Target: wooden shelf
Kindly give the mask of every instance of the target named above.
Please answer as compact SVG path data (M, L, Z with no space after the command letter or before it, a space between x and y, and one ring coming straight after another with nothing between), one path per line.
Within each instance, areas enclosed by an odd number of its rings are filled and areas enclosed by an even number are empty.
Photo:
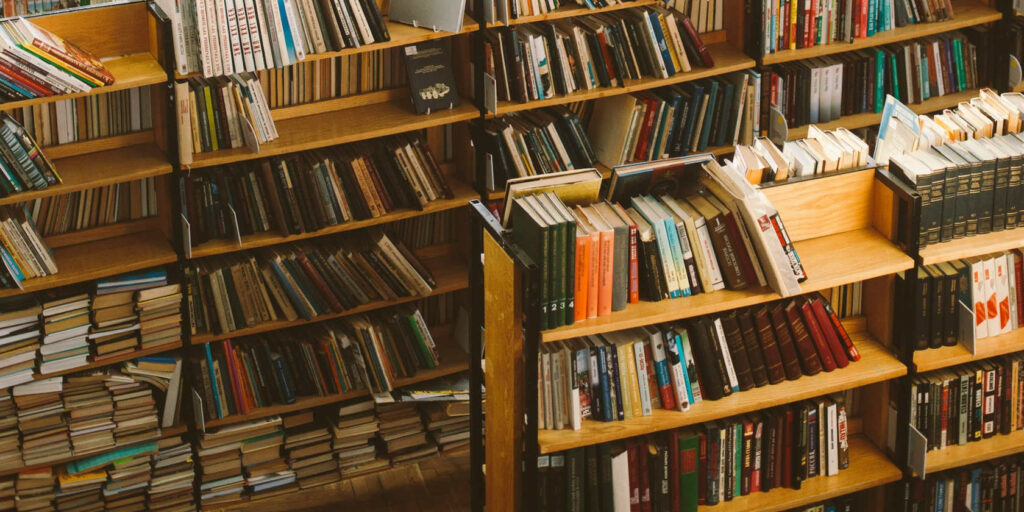
M405 297L392 301L383 301L375 302L337 313L326 314L307 320L302 318L292 321L282 320L264 323L256 326L220 334L205 334L193 336L190 341L191 345L196 345L245 336L334 319L424 299L429 296L435 296L465 289L469 286L468 270L464 263L456 261L449 257L445 257L422 261L433 276L437 286L430 295Z
M242 245L237 245L233 239L222 239L207 241L192 249L192 257L197 258L284 243L360 229L433 213L454 209L466 206L470 200L478 199L479 195L470 187L449 174L449 182L453 190L453 198L436 200L426 205L422 210L400 209L380 217L348 222L311 232L292 235L282 235L276 232L267 232L242 237Z
M195 154L193 163L189 167L194 169L250 160L370 139L465 121L477 118L480 112L465 98L458 107L425 115L416 114L408 97L401 101L380 103L284 120L275 124L280 136L277 140L261 145L259 153L253 153L247 147Z
M177 256L164 235L157 231L142 232L53 249L59 273L51 276L30 279L23 282L24 290L14 288L0 289L0 298L75 284L171 263L177 261Z
M900 272L913 267L913 260L874 230L867 228L796 242L795 247L809 277L801 286L802 294ZM547 342L693 317L762 303L782 298L769 288L758 287L744 290L725 290L656 302L643 301L628 305L624 310L543 332L542 340Z
M0 110L11 110L34 105L107 93L131 88L161 84L167 82L167 74L154 57L148 53L139 53L102 61L104 65L114 77L114 81L112 85L94 88L87 92L49 96L8 102L0 104Z
M677 74L668 78L645 78L638 80L626 80L624 87L602 87L589 90L580 90L567 95L560 95L548 99L525 102L499 101L496 114L489 114L490 118L508 113L576 102L636 92L699 79L754 67L755 62L740 50L727 43L716 43L708 46L715 62L715 67L711 68L694 67L691 71Z
M977 355L973 356L963 345L947 346L939 348L915 351L913 361L918 372L925 372L949 367L1020 351L1024 351L1024 329L1017 329L1005 334L977 340L976 347Z
M298 63L304 63L369 52L408 45L426 41L446 38L477 31L480 25L469 16L465 14L461 33L455 33L444 31L434 31L428 28L419 28L402 23L393 22L385 16L385 22L391 37L389 41L360 46L355 48L348 48L338 51L319 53L307 53L306 57ZM201 73L192 73L184 75L175 72L175 80L182 80L201 76Z
M0 476L12 475L24 471L30 471L50 467L57 467L73 461L105 453L105 451L101 451L80 455L74 455L51 462L15 468L0 470ZM154 441L158 439L165 439L181 435L186 433L188 429L185 425L176 425L171 427L162 429L160 435L150 440L136 442L114 447L110 451L130 446Z
M857 435L849 437L849 467L833 476L821 476L803 481L800 489L774 489L766 493L754 493L712 506L701 506L697 509L704 512L740 512L768 512L783 511L898 481L902 478L902 473L883 452L864 436Z
M369 390L363 389L344 393L319 397L306 397L298 398L293 404L281 404L254 409L245 414L227 416L220 419L208 419L205 424L207 429L288 413L362 397L369 396ZM468 370L468 356L455 346L454 339L443 340L439 338L435 338L438 344L442 363L436 369L420 370L412 377L400 379L394 382L394 388L404 387L462 372Z
M970 442L965 445L948 446L943 449L927 451L925 470L928 475L944 470L963 466L1013 454L1024 452L1024 430L1019 430L1007 435L997 435L980 441Z
M931 98L920 103L906 105L917 114L925 114L956 106L960 101L967 101L971 98L978 96L978 88ZM881 119L881 113L862 113L842 117L826 123L815 123L817 127L823 130L833 130L840 127L852 129L878 125ZM788 139L793 140L806 137L808 129L808 124L789 129Z
M930 265L948 261L999 252L1024 247L1024 228L1017 228L1008 230L998 231L956 239L946 242L929 245L920 250L923 265Z
M589 15L626 9L657 4L658 0L636 0L620 2L610 6L592 9L580 5L570 4L563 5L556 10L543 14L528 16L522 16L514 19L510 17L508 25L514 25ZM493 23L488 23L486 27L498 27L506 25L501 22L495 22Z
M785 50L763 56L759 61L764 65L769 65L852 51L904 41L999 20L1002 16L998 11L983 4L969 1L953 2L954 18L944 21L929 23L912 24L879 33L871 37L855 39L851 42L839 42L793 50Z
M90 362L89 364L62 371L50 373L34 375L34 380L42 380L54 377L75 373L84 372L116 365L126 361L130 361L139 358L176 350L182 347L184 343L180 340L176 342L147 349L137 350L128 354L98 362Z
M613 441L706 422L807 399L888 380L905 375L908 369L892 354L865 331L849 333L862 356L860 361L851 363L848 367L788 381L736 393L717 401L703 401L692 406L688 411L683 412L658 409L650 416L621 421L604 422L585 419L581 430L540 430L537 435L541 453L552 453L578 447Z

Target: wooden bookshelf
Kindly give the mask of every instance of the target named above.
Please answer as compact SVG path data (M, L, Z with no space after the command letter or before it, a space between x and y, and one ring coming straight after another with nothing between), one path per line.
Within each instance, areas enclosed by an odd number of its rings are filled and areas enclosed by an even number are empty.
M619 2L613 5L591 9L581 5L567 3L555 10L547 13L529 16L522 16L518 18L510 18L507 25L514 25L559 19L603 13L632 8L657 4L658 0L634 0ZM506 25L499 21L492 23L488 23L487 27L498 27Z
M932 244L921 249L920 254L923 265L930 265L948 261L1010 250L1017 248L1024 248L1024 228L1017 228L1008 230L996 231L981 235L970 236L936 244Z
M93 241L54 249L58 272L54 275L23 281L24 290L13 288L0 290L0 297L4 297L76 284L175 262L178 258L164 235L156 230Z
M760 60L761 64L768 65L807 59L884 45L932 35L999 20L1002 16L1000 12L979 2L961 0L953 2L954 18L944 21L929 23L910 24L877 34L871 37L855 39L851 42L838 42L801 49L785 50L763 56Z
M31 201L39 198L63 194L151 177L171 174L172 168L163 152L154 144L145 144L52 160L54 166L62 179L62 183L39 190L32 190L0 198L0 205ZM118 172L111 172L111 167L116 162Z
M1017 329L1008 333L997 336L984 338L976 341L976 349L977 355L972 355L963 345L947 346L938 348L915 351L913 359L917 372L925 372L995 357L1020 351L1024 351L1024 329Z
M426 260L422 262L433 276L437 285L430 295L405 297L390 301L378 301L337 313L322 315L308 320L301 318L293 321L281 320L261 324L256 326L220 334L202 334L191 337L191 344L196 345L245 336L325 321L416 301L432 296L440 295L466 289L469 285L468 270L465 264L450 257L442 257Z
M873 229L866 228L795 242L796 249L809 278L800 286L803 293L811 292L891 274L912 268L913 260ZM542 332L542 340L547 342L699 316L776 300L782 298L768 288L756 287L744 290L724 290L656 302L641 302L630 304L622 311Z
M603 87L587 90L581 90L565 95L559 95L548 99L531 101L523 103L510 101L498 101L497 114L489 114L489 117L495 117L514 112L589 100L641 91L700 79L746 69L753 68L755 64L753 60L736 47L726 42L707 45L714 59L715 66L711 68L703 68L694 63L691 71L677 74L667 78L644 78L637 80L625 80L623 87Z
M12 475L24 471L30 471L50 467L58 467L73 461L86 458L122 448L154 441L160 439L166 439L184 434L188 431L188 427L184 425L176 425L171 427L161 429L160 435L149 440L136 442L114 447L110 450L93 452L81 455L74 455L51 462L14 468L0 470L0 476Z
M463 207L472 199L476 199L480 196L466 184L449 174L449 181L453 194L452 199L440 199L427 204L422 210L406 209L397 210L380 217L347 222L315 231L291 235L283 235L276 232L269 232L243 236L241 246L232 239L221 239L205 242L192 249L192 257L197 258L296 241L386 224L401 220Z
M253 153L247 147L195 154L191 168L195 169L251 160L301 151L360 141L471 120L479 116L479 112L468 99L455 108L424 115L416 114L408 97L401 101L370 104L344 110L288 119L275 123L280 137L274 141L261 145L259 153Z
M961 445L949 446L943 449L932 450L927 452L925 470L928 475L941 471L1018 453L1024 452L1024 430L1019 430L1007 435L999 434L982 440Z
M787 510L898 481L902 478L902 473L885 454L864 436L857 435L849 437L849 467L833 476L820 476L803 481L800 489L774 489L766 493L754 493L712 506L700 506L698 510L704 512L774 512Z
M907 368L891 353L866 332L850 332L852 339L862 355L862 359L844 368L761 387L735 393L716 401L705 401L692 405L688 411L683 412L660 409L654 410L652 415L623 421L605 422L585 419L581 430L539 430L538 437L541 453L551 453L594 444L629 438L706 422L768 408L901 377L906 374Z

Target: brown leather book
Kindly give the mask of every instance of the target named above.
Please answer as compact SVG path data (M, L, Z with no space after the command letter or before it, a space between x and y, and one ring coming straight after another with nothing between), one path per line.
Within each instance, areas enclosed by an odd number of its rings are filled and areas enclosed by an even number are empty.
M770 381L765 364L765 360L758 339L752 313L749 310L738 313L737 317L739 322L740 328L747 354L753 380L756 387L760 387L769 384Z
M720 267L727 289L734 290L747 288L751 284L747 279L736 248L742 241L733 239L729 231L725 216L709 202L704 198L694 194L686 198L690 203L705 219L715 255Z
M741 391L753 388L754 382L752 377L746 349L735 310L721 317L722 325L732 364Z
M821 327L818 323L810 304L802 298L796 301L804 320L811 341L820 358L824 370L828 372L837 368L836 361L829 347L828 342Z
M782 304L778 304L768 312L784 371L785 377L789 380L794 380L800 377L802 373L799 360L785 316ZM761 342L764 343L764 337Z
M820 372L822 369L821 361L816 350L799 311L799 307L796 301L790 301L785 307L786 318L793 335L793 343L799 355L801 363L805 375L814 375Z

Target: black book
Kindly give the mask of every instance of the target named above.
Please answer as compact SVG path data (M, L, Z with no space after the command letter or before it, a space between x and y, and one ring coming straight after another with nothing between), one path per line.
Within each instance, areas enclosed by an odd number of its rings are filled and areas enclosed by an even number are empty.
M584 448L584 482L585 512L602 512L601 497L604 491L601 487L600 472L599 470L601 461L598 454L598 447L594 445L589 445Z
M913 332L912 339L914 343L915 350L927 349L930 345L930 334L929 325L932 310L931 306L931 277L922 267L918 267L916 285L913 296L915 301L915 309L916 319Z
M940 241L947 241L953 238L963 238L966 234L967 220L969 204L968 198L971 164L958 153L947 145L935 147L937 152L955 166L947 168L944 192L943 221L940 237Z
M444 40L433 40L405 47L406 65L412 98L416 112L420 114L452 108L461 104L455 82L450 53Z
M932 348L937 348L943 346L944 334L944 313L946 305L945 300L945 296L947 287L946 278L936 267L933 266L923 267L929 278L928 309L928 345Z
M715 346L717 344L711 334L712 324L708 318L701 318L688 330L693 334L692 347L702 381L702 393L708 400L717 400L731 393L724 370L724 365L719 360Z

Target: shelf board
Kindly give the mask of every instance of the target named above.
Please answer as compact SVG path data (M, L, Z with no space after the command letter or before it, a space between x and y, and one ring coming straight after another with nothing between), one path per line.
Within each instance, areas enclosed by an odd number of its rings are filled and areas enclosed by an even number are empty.
M100 451L81 455L74 455L51 462L14 468L0 470L0 476L12 475L24 471L30 471L50 467L62 466L67 463L77 460L105 453L104 451ZM161 439L169 438L181 435L186 433L188 429L185 425L176 425L171 427L162 429L159 437L149 440L131 443L121 446L116 446L110 450L136 445Z
M553 11L543 14L510 18L508 25L513 25L567 18L596 14L656 4L658 0L637 0L633 1L623 1L610 6L591 9L581 5L569 4L563 5ZM488 23L486 27L498 27L506 25L501 22L495 22L493 23Z
M794 402L844 390L856 388L906 375L907 368L889 351L866 332L849 333L862 356L860 361L852 362L848 367L788 381L736 393L716 401L705 401L692 405L689 410L684 412L660 409L653 411L653 415L622 421L603 422L585 419L581 430L540 430L537 435L541 453L552 453L578 447L613 441L706 422Z
M408 45L431 40L441 39L474 32L478 30L479 24L468 15L464 15L462 30L458 33L443 31L435 31L428 28L420 28L402 23L393 22L385 16L385 23L390 34L390 40L388 41L323 53L307 53L306 57L298 63L304 63L369 52ZM178 80L182 80L201 76L201 73L192 73L183 75L176 72L174 77Z
M900 272L913 267L913 260L873 229L867 228L796 242L795 247L809 278L801 285L802 294ZM752 305L780 299L780 296L767 287L758 287L742 290L723 290L686 297L653 302L642 301L630 304L623 310L607 315L542 332L542 341L547 342L693 317Z
M181 348L183 344L181 340L147 349L137 350L124 355L97 362L90 362L89 364L62 371L44 374L38 374L34 375L34 380L43 380L54 377L75 373L91 371L97 369L108 367L139 358L171 351Z
M956 106L960 102L978 96L979 89L970 89L964 91L931 98L920 103L906 105L917 114L925 114ZM878 125L881 119L881 113L862 113L842 117L826 123L815 123L817 127L823 130L833 130L840 127L852 129ZM806 137L808 129L808 124L789 129L788 139L793 140Z
M1024 228L1017 228L1008 230L997 231L984 234L955 239L947 242L929 245L920 250L920 255L925 266L943 262L1004 251L1016 248L1024 247Z
M136 233L53 249L58 269L58 274L23 281L24 290L14 288L0 289L0 298L75 284L166 264L177 261L177 255L164 235L158 231L147 231Z
M260 153L253 153L247 147L195 154L193 164L186 166L194 169L250 160L370 139L471 120L479 117L479 111L466 99L460 105L452 109L433 112L428 115L417 114L412 108L411 100L406 98L401 101L372 104L348 109L283 120L275 124L280 135L278 139L260 146Z
M39 198L63 194L151 177L171 174L172 168L165 155L154 143L148 143L52 160L53 164L62 179L62 183L39 190L32 190L0 198L0 205L31 201Z
M1019 430L1007 435L996 435L992 437L963 445L948 446L943 449L927 451L925 469L928 475L944 470L963 466L1013 454L1024 452L1024 430Z
M229 425L276 415L280 415L288 413L362 397L369 396L368 390L363 389L344 393L318 397L301 397L291 404L281 404L254 409L245 414L227 416L220 419L211 419L206 421L205 425L206 429ZM454 338L444 341L438 340L438 347L441 352L442 363L436 369L420 370L413 377L398 379L394 384L394 389L416 384L462 372L468 370L468 356L455 347Z
M711 68L695 67L690 72L680 73L668 78L644 78L637 80L626 80L624 87L601 87L589 90L580 90L567 95L559 95L548 99L525 102L499 101L496 116L514 112L595 99L603 97L619 95L676 84L754 67L755 62L740 50L727 43L717 43L707 46L715 59L715 66Z
M803 481L800 489L774 489L766 493L754 493L712 506L700 506L697 510L705 512L731 512L735 511L766 512L785 511L831 498L865 490L898 481L902 478L902 473L885 454L861 434L849 437L849 467L833 476L820 476Z
M999 20L1002 16L998 11L983 4L969 1L953 2L954 18L940 22L912 24L879 33L871 37L854 39L853 42L838 42L801 49L785 50L763 56L760 60L763 65L769 65L852 51L914 39Z
M914 351L913 361L918 372L925 372L981 360L1024 350L1024 329L1017 329L999 336L982 338L976 342L977 356L973 355L962 345L946 346L939 348Z
M426 205L422 210L408 209L400 209L380 217L343 223L316 231L291 235L282 235L275 231L243 236L241 246L232 239L221 239L204 242L192 249L192 258L197 258L284 243L360 229L433 213L454 209L466 206L470 200L478 199L479 195L470 187L449 174L449 182L453 190L453 198L436 200Z
M167 73L150 53L139 53L102 61L104 65L114 77L114 81L112 85L94 88L87 92L49 96L8 102L0 104L0 110L12 110L28 106L90 96L132 88L161 84L167 82Z
M424 266L430 271L434 278L437 285L430 295L405 297L390 301L378 301L340 312L323 315L307 320L303 318L299 318L293 321L282 320L264 323L256 326L220 334L205 334L193 336L190 341L191 345L196 345L240 337L318 322L371 311L396 305L420 300L430 296L440 295L466 289L469 285L468 270L464 263L456 261L449 257L442 257L423 261Z

